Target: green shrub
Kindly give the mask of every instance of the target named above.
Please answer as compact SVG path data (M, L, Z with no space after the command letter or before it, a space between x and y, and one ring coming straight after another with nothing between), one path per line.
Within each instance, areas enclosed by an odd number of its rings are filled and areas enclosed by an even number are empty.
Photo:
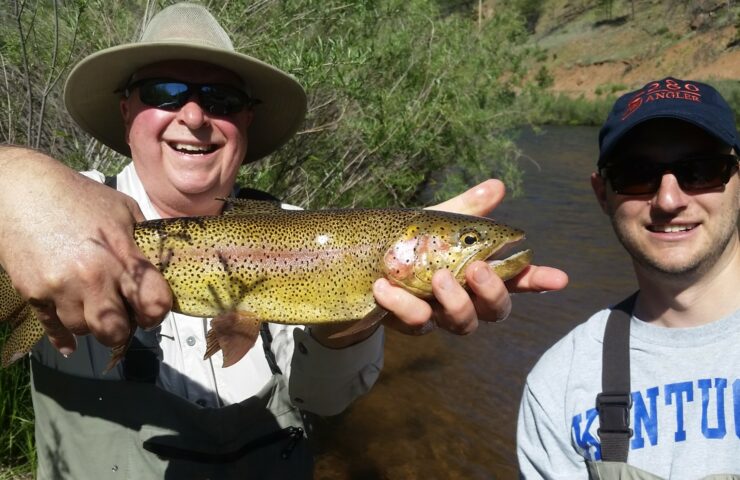
M582 95L575 98L562 94L543 94L539 93L535 95L523 95L520 100L525 104L524 110L537 112L536 117L530 118L530 123L540 125L550 124L555 125L585 125L600 126L606 118L608 112L616 99L614 95L610 93L605 97L592 100L587 99ZM597 95L605 94L602 89Z
M0 370L0 479L11 478L30 474L35 468L34 427L34 418L29 386L29 375L28 360L17 363L8 368ZM4 343L8 331L3 327L0 331L0 345Z

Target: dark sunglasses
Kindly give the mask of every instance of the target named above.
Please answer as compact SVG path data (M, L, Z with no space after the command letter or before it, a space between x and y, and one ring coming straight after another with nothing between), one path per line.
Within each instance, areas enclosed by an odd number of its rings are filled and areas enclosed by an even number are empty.
M731 154L709 154L684 159L668 163L653 162L647 159L634 159L604 166L600 173L604 178L608 180L614 192L623 195L637 195L652 194L658 191L664 174L670 172L675 176L682 190L687 192L717 188L727 184L731 177L738 169L738 157Z
M151 78L138 80L130 83L122 90L127 99L134 90L138 89L140 99L145 105L164 110L175 111L183 107L194 94L197 98L197 103L208 113L216 115L228 115L237 113L246 108L250 108L260 103L260 100L252 98L244 92L236 87L224 84L198 84L166 79Z

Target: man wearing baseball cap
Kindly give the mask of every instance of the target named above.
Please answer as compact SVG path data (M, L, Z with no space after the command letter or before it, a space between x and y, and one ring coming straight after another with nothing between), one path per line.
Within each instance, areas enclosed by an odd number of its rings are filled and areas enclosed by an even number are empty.
M609 216L616 235L632 259L639 291L628 299L595 314L545 353L528 376L520 409L518 429L518 457L523 478L661 479L740 478L740 240L738 234L740 203L739 145L733 112L717 91L707 84L668 77L651 83L618 99L600 132L598 172L591 175L592 186L602 210Z
M14 147L0 148L0 262L21 294L35 307L48 335L35 349L31 358L39 478L99 479L104 478L310 478L311 464L302 410L327 415L339 413L374 384L383 363L383 329L369 330L329 339L329 329L270 325L244 357L229 368L222 368L220 353L203 360L209 320L172 313L170 288L154 266L145 261L132 239L133 223L146 219L219 214L223 204L215 199L232 195L239 165L267 156L295 134L306 114L306 93L293 77L255 58L236 52L226 32L203 6L181 2L164 9L151 19L138 42L105 49L82 60L69 75L63 96L71 117L95 138L133 160L116 177L107 180L98 172L79 174L41 153ZM430 323L459 334L474 331L479 319L504 319L512 306L505 286L482 261L466 270L471 296L444 271L433 280L436 302L433 306L380 279L373 289L378 303L394 314L387 324L408 333L422 333ZM489 181L437 207L472 214L485 214L502 199L502 183ZM534 266L509 285L520 292L562 288L567 281L561 271ZM106 373L111 347L126 344L132 318L139 327L123 362Z

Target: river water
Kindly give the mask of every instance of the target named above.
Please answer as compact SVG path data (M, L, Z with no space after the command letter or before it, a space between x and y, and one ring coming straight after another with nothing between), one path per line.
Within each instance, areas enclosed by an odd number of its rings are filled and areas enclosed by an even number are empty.
M512 315L501 324L482 324L472 336L460 337L437 331L422 337L407 337L387 330L385 366L376 387L341 416L317 420L318 453L315 478L364 480L379 479L513 479L518 477L515 449L516 418L525 376L543 352L572 328L586 320L591 313L630 294L635 288L630 261L613 235L609 221L601 211L591 191L589 179L597 157L597 129L589 127L544 127L539 134L527 129L517 141L523 152L524 194L516 199L508 197L491 216L527 231L526 245L535 251L535 264L552 265L569 273L569 286L561 292L515 295Z

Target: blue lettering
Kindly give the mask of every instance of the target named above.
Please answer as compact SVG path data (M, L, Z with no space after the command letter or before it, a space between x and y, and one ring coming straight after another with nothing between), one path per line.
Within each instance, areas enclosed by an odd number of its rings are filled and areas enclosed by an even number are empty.
M674 440L678 442L686 440L686 432L684 428L683 397L683 393L685 393L687 402L693 402L693 393L692 382L679 382L681 383L667 384L665 386L665 401L666 405L672 405L674 395L676 399L676 431L674 435Z
M646 394L650 401L650 414L648 415L644 400L640 392L633 392L632 396L634 416L634 436L631 442L631 449L639 449L644 447L645 443L642 432L644 427L652 446L657 444L658 427L657 406L656 399L659 393L658 387L653 387L646 390Z
M727 380L723 378L715 378L714 383L716 391L717 427L711 428L708 425L709 390L711 387L711 379L702 379L698 380L698 386L702 393L702 416L701 427L704 437L710 439L722 439L726 434L724 404L724 390L727 384Z
M734 412L735 428L736 436L740 439L740 379L736 379L733 383L733 394Z
M579 414L574 416L572 420L572 428L576 443L580 447L586 452L590 451L590 447L595 447L594 456L594 460L601 460L601 453L600 444L597 439L592 436L590 432L591 427L597 415L597 411L594 407L586 412L586 424L582 435L581 432L581 415Z

